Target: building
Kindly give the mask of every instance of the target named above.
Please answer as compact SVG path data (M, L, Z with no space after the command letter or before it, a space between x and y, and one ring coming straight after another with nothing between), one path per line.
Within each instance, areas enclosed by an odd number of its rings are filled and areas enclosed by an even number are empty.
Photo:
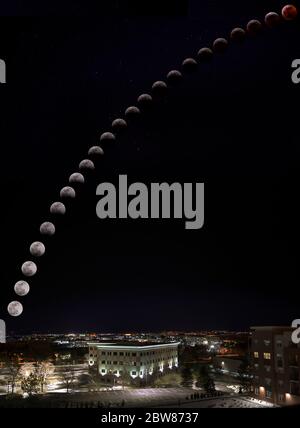
M251 358L253 374L253 378L252 391L255 397L264 400L280 405L300 404L300 344L297 345L292 342L291 335L294 329L290 327L252 327L251 352Z
M89 345L89 366L97 371L107 382L116 381L120 378L128 378L136 383L147 383L156 376L178 367L178 342L171 343L129 342L115 342L111 343L91 342Z

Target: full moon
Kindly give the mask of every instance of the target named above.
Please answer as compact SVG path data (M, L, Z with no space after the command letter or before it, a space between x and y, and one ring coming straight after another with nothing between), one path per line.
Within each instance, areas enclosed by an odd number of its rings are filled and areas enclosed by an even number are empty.
M40 233L44 235L48 235L50 236L55 234L55 227L53 223L49 222L45 222L41 224L40 229Z
M76 197L76 195L75 191L72 187L68 186L62 188L60 192L60 196L63 198L72 198L72 199Z
M37 241L33 243L32 243L30 247L30 252L33 256L38 257L44 255L45 251L45 247L43 243L38 241Z
M21 270L24 275L28 277L34 276L35 275L37 271L37 267L35 263L31 261L28 261L22 264Z
M15 293L20 296L24 296L28 294L30 290L29 284L25 281L21 280L16 283L14 287Z
M50 206L50 210L51 214L55 214L64 215L66 212L66 208L64 204L60 202L55 202Z
M11 302L10 302L7 308L9 314L12 316L16 317L22 314L23 311L23 307L21 303L17 301L13 301Z

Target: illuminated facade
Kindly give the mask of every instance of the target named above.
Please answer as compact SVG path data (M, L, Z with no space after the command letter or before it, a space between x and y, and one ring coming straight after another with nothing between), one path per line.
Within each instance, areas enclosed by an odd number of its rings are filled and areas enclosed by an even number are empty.
M100 375L107 378L108 376L117 378L126 376L136 380L142 380L146 382L154 376L159 375L169 370L175 369L178 365L178 342L174 343L135 343L131 342L125 343L103 343L93 342L89 344L89 363L90 367L96 368Z
M300 344L296 344L292 343L291 336L293 329L289 327L252 327L251 352L251 358L253 373L252 391L255 397L279 405L300 404Z

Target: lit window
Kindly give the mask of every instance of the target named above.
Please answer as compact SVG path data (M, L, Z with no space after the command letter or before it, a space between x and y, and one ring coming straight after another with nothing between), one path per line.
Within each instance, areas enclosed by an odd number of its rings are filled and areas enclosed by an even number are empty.
M269 360L271 359L271 354L269 353L264 353L264 359Z
M254 352L254 358L259 358L259 353L258 352Z

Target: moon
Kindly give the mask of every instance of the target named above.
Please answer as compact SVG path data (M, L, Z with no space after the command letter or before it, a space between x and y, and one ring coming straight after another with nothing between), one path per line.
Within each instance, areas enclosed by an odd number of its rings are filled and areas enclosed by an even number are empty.
M31 277L35 275L37 271L37 267L35 263L31 261L27 261L22 265L21 270L24 275L28 277Z
M23 297L24 296L28 294L30 290L30 288L29 284L25 281L21 280L22 281L19 281L15 284L14 289L16 294Z
M217 38L213 43L213 50L218 53L222 53L227 49L228 45L228 41L224 38Z
M167 75L167 80L169 84L174 85L182 80L183 77L180 71L176 70L171 70Z
M66 208L64 204L60 202L54 202L50 207L50 213L55 214L64 215L66 212Z
M62 188L60 192L60 196L63 198L70 198L74 199L76 197L76 193L74 189L72 187L68 186Z
M255 19L251 20L250 20L247 25L247 30L250 35L254 35L260 32L262 28L262 25L260 21Z
M235 27L231 32L230 36L231 40L235 41L240 42L245 40L246 33L245 30L239 27Z
M102 142L111 142L116 140L116 138L114 134L110 132L106 132L102 134L101 133L100 140Z
M196 70L198 65L196 61L192 58L186 58L182 63L182 67L185 72L192 72Z
M34 257L39 257L45 254L45 247L43 243L38 241L34 242L33 242L30 247L30 251L31 255L36 256Z
M94 163L90 160L89 159L85 159L81 161L79 165L79 169L82 170L86 169L93 170L95 169Z
M144 108L146 108L150 106L152 102L152 96L148 94L142 94L138 97L137 101L140 106Z
M104 153L103 149L99 146L92 146L88 151L88 155L103 155Z
M270 12L265 15L265 23L268 27L273 28L277 26L280 22L280 15L275 12Z
M112 127L114 131L121 131L126 129L127 127L127 123L124 119L120 118L116 118L112 123Z
M21 315L23 311L23 307L21 303L17 301L13 301L11 302L10 302L7 308L9 314L12 316L16 317Z
M77 183L84 184L85 180L83 175L81 173L77 172L72 174L71 174L69 178L69 182L72 183Z
M212 49L211 49L207 47L202 47L198 52L197 57L199 62L207 62L211 61L213 57L213 53Z
M293 5L287 5L283 7L282 12L282 16L285 20L289 21L294 19L297 17L298 13L298 12L297 8Z
M168 87L167 89L167 84L163 81L157 81L153 83L152 88L153 94L159 96L164 96L166 94Z
M55 234L55 227L53 223L49 222L45 222L41 224L40 229L40 233L44 235L48 235L50 236Z
M125 111L125 117L132 118L134 118L140 115L140 111L138 107L134 106L132 106L128 107Z

